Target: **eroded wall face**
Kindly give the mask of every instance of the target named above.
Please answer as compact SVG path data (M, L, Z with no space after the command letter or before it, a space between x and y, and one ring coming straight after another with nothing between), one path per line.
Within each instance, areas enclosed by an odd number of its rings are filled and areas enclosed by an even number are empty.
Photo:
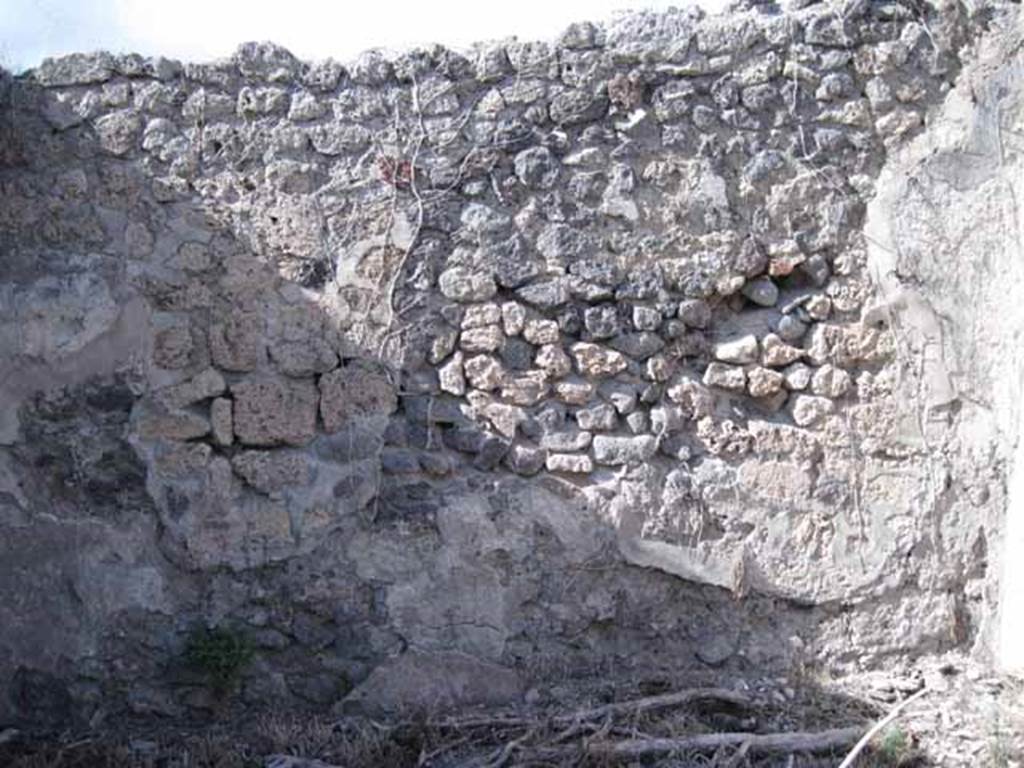
M208 66L100 55L48 62L26 78L5 82L0 206L2 367L0 384L0 681L12 681L0 717L120 711L178 713L209 704L202 683L180 660L191 627L225 625L251 636L258 652L241 685L242 700L332 706L383 661L411 648L429 655L455 651L512 668L524 679L633 668L782 668L796 662L839 670L976 641L987 595L988 539L1002 503L1002 474L967 458L985 441L961 438L955 390L942 402L944 424L922 427L919 400L926 335L893 331L890 297L876 295L867 266L864 212L886 158L916 136L957 75L968 22L954 10L920 19L902 6L856 3L783 14L770 7L705 21L690 13L631 17L606 30L579 24L554 45L510 43L459 54L437 48L390 60L368 53L347 69L330 61L307 66L274 46L245 46L229 61Z

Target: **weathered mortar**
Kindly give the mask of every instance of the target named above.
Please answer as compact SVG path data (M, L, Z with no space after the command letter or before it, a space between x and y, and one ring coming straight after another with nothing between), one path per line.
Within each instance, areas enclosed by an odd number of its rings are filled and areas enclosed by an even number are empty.
M60 58L3 87L0 188L0 531L0 719L182 712L211 703L180 657L191 626L228 625L253 637L259 652L241 687L244 701L331 707L376 668L375 690L394 656L497 680L496 662L528 681L604 669L825 667L832 673L957 646L989 648L996 585L991 552L1000 535L1013 434L989 429L964 393L998 398L1012 362L984 377L951 375L950 355L990 359L973 325L979 292L957 294L965 329L936 345L932 305L940 288L902 289L945 276L959 246L929 239L904 216L885 247L912 260L872 279L871 266L882 262L864 225L913 200L898 173L924 144L956 78L990 14L854 2L783 13L771 5L706 19L694 11L630 17L608 28L575 25L557 42L484 45L465 55L435 47L390 60L370 52L347 68L330 61L310 65L271 45L244 45L231 60L203 66L104 54ZM1002 238L997 220L974 228L976 237ZM990 36L1013 16L997 12Z

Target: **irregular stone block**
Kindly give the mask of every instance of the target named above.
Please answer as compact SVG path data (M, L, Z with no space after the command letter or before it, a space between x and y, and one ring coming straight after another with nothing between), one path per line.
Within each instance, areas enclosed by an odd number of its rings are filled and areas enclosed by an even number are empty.
M506 336L517 336L524 331L526 320L526 310L522 305L516 302L510 301L502 304L501 309L502 325Z
M161 452L158 456L155 463L159 474L170 477L182 477L204 472L210 461L212 453L212 449L207 443L195 443L173 444L166 450Z
M459 344L463 350L470 353L489 352L495 352L502 346L503 334L500 326L495 325L467 329L461 333Z
M593 440L592 446L595 461L599 464L616 466L633 463L640 463L648 461L657 452L657 440L652 436L616 437L601 435L596 435Z
M493 278L490 274L461 267L453 267L443 272L439 278L439 288L444 296L454 301L464 302L485 301L495 295L497 288Z
M576 380L572 381L562 381L556 382L553 386L553 390L556 398L562 402L572 405L582 405L587 403L591 398L594 392L594 386L590 382Z
M849 390L852 383L851 378L848 372L831 364L826 363L814 372L811 382L811 390L816 395L831 398L839 398Z
M638 330L643 331L656 331L660 326L662 319L662 315L660 311L652 307L640 306L633 306L632 319L634 327Z
M315 151L328 156L334 156L357 152L368 146L372 138L370 131L363 126L346 124L329 123L325 125L318 125L310 131L309 136L310 143Z
M210 434L210 423L206 418L197 414L183 412L169 413L154 409L150 409L143 413L137 424L137 431L140 436L147 439L192 440Z
M625 281L616 289L615 296L617 300L648 300L657 299L664 288L664 277L659 266L651 266L638 268L630 271Z
M467 306L461 320L461 328L465 330L493 325L496 325L502 322L502 309L496 304L490 303Z
M801 394L794 397L791 406L791 411L794 422L799 426L804 427L812 425L828 414L832 412L834 405L832 401L827 398Z
M154 335L153 358L154 364L165 369L172 370L184 368L189 365L193 348L193 342L190 328L186 325L176 325L157 331Z
M757 337L751 334L731 341L716 344L713 350L715 359L727 363L743 364L757 362L759 350Z
M611 430L616 427L617 417L614 407L608 404L602 403L577 411L575 417L581 429L590 431Z
M96 53L75 53L58 57L48 57L31 73L35 81L47 87L74 86L101 83L112 78L116 71L116 61L110 53L100 52Z
M139 147L142 127L142 119L134 110L128 109L111 113L97 119L95 125L100 147L108 153L115 156L123 156Z
M782 373L764 368L760 367L756 367L747 372L748 386L749 393L754 397L766 397L775 394L781 390L784 382L784 377Z
M379 364L363 360L353 360L344 366L320 377L320 412L326 432L335 432L352 419L375 418L387 416L394 412L397 406L397 397L394 386ZM236 408L236 432L237 428L237 412Z
M478 427L455 427L444 430L443 437L445 445L454 450L464 453L476 454L482 446L485 435Z
M784 315L779 321L776 327L778 335L783 340L787 342L794 342L798 341L803 337L807 330L807 324L803 322L792 314Z
M632 434L640 434L648 432L650 428L649 416L646 411L634 411L626 417L627 427Z
M509 377L502 386L501 391L502 397L517 405L530 406L538 404L548 393L550 388L547 374L541 371L533 371L528 373Z
M643 331L644 332L621 334L615 337L609 342L610 346L628 356L638 360L645 360L663 349L665 345L664 341L657 335L651 332Z
M380 453L381 469L388 474L418 474L421 468L421 464L417 455L413 451L403 448L386 448Z
M586 342L580 342L572 345L571 350L578 371L581 375L590 377L601 378L612 376L625 370L628 364L624 356L619 352L594 344Z
M650 430L657 435L666 434L680 430L685 425L686 419L682 409L677 405L659 405L652 408L649 413Z
M520 444L512 446L503 459L504 465L517 474L524 476L534 476L545 466L545 452L541 449Z
M524 186L531 189L550 189L557 181L560 168L560 164L550 150L545 147L532 147L517 154L514 160L514 169L517 177Z
M541 346L534 359L535 365L547 373L552 378L561 378L569 374L572 369L572 363L569 357L561 347L555 344Z
M548 471L575 474L587 474L593 471L593 462L589 456L577 454L569 454L555 453L547 456L545 464Z
M156 400L169 409L176 410L222 394L226 389L226 384L222 375L214 369L209 368L189 379L178 384L167 387L157 392Z
M789 390L798 391L806 389L810 383L813 369L803 363L797 362L789 366L782 371L784 377L785 385Z
M431 342L430 351L428 355L428 361L432 364L437 365L454 351L458 338L458 333L453 329L445 329L437 334Z
M779 294L778 288L770 278L766 277L763 277L747 282L742 289L742 294L753 303L763 307L772 307L778 302Z
M449 361L438 369L439 386L441 390L457 396L465 395L466 387L466 382L463 370L463 353L457 352Z
M543 309L553 309L563 305L570 300L569 282L563 278L556 278L544 281L523 286L516 291L516 295L524 302Z
M315 434L318 396L316 387L311 380L291 380L267 374L252 376L232 385L231 390L234 397L233 421L235 434L244 445L265 446L282 444L301 445L311 441Z
M630 414L635 408L637 401L637 387L631 384L612 380L603 382L599 387L599 394L611 403L620 415Z
M690 327L700 329L706 328L709 324L711 320L711 311L709 305L703 299L689 299L680 302L677 312L677 317Z
M481 470L491 470L498 466L501 461L510 448L510 444L509 440L493 435L485 435L473 462L474 467Z
M812 297L805 303L804 307L811 319L818 321L823 321L827 320L832 308L832 301L826 296L817 295Z
M655 354L646 361L644 368L644 377L655 382L666 382L670 380L675 370L675 363L667 356L663 354Z
M503 403L491 403L483 408L483 415L491 424L497 432L511 439L515 437L517 428L527 418L523 408Z
M714 362L708 365L702 380L705 385L711 387L717 387L732 391L744 391L746 386L746 374L743 368Z
M246 314L233 316L226 322L216 323L211 327L209 335L211 355L215 364L219 367L229 371L244 372L255 370L259 363L264 351L263 319L252 315Z
M540 436L539 443L540 447L548 450L564 452L586 450L591 444L593 436L590 432L578 430L563 430L559 431L545 432Z
M617 335L620 330L618 312L614 305L601 305L603 306L588 307L584 312L584 326L591 337L596 340L611 338Z
M314 120L324 115L326 111L326 105L318 101L316 97L310 93L297 93L292 98L287 117L291 122L304 122Z
M465 361L463 365L465 375L472 386L485 392L495 390L501 386L505 378L505 372L500 362L488 355L477 355Z
M262 493L269 494L278 492L288 487L307 484L311 477L311 466L309 457L297 452L280 450L270 451L247 450L237 453L231 460L232 469L251 486Z
M762 361L765 366L772 367L778 367L787 366L801 358L804 354L803 350L787 344L774 334L767 334L762 342Z
M520 338L505 338L498 352L501 361L509 370L522 371L531 369L534 356L534 347Z
M530 320L526 322L523 332L523 337L532 344L539 346L549 344L557 344L560 339L560 334L558 325L555 321L547 320Z
M286 113L289 107L290 99L288 92L280 88L266 87L262 88L244 87L239 90L236 106L236 112L241 117L251 117Z
M604 115L608 106L608 101L584 89L574 89L562 92L553 98L550 104L549 111L552 121L558 124L567 125L574 125L595 120Z

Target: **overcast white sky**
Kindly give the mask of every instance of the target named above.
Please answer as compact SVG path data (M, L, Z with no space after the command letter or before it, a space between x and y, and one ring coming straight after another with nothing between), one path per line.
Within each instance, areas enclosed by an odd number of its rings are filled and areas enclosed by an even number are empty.
M523 39L550 39L573 21L609 18L614 12L627 9L662 8L687 4L687 0L483 0L125 0L0 0L0 61L10 69L19 70L37 65L44 57L77 51L106 50L164 55L185 60L206 60L230 54L241 41L274 40L305 60L332 56L345 61L374 46L397 50L418 44L436 42L458 47L480 40L517 36ZM725 0L702 0L701 5L713 11Z

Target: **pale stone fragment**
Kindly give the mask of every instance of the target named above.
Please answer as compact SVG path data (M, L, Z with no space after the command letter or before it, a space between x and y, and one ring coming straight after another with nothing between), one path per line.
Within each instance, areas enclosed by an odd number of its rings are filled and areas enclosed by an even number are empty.
M707 386L720 388L732 391L743 391L746 386L746 374L743 368L722 363L713 362L708 365L703 377L703 383Z
M526 320L526 310L521 304L512 301L501 304L501 316L504 333L508 336L516 336L524 331Z
M549 374L553 378L561 378L569 374L573 368L570 358L560 346L553 344L541 346L536 355L534 361L537 366Z
M590 457L585 455L571 454L549 454L546 460L546 467L548 471L555 472L561 472L573 474L587 474L593 471L593 463Z
M766 397L774 394L780 391L784 383L784 377L782 373L762 367L757 367L747 372L748 382L748 391L754 397Z
M463 331L460 337L459 345L465 351L470 353L489 352L494 352L501 346L504 336L499 325L489 325L482 327L475 327Z
M232 402L226 398L217 398L211 402L211 413L210 418L213 437L216 443L222 446L230 446L233 441L233 427Z
M811 380L811 390L816 395L831 398L837 398L842 396L850 389L852 382L848 372L831 364L827 363L815 371Z
M765 366L772 367L779 367L786 366L798 360L803 356L804 352L800 349L787 344L775 334L767 334L762 342L762 361Z
M439 385L441 390L457 396L463 395L466 390L466 383L463 370L463 356L462 352L456 352L448 362L443 365L438 369Z
M657 450L657 440L653 436L647 435L628 437L619 437L599 435L594 437L592 445L595 461L599 464L610 465L614 466L635 463L642 463L652 458Z
M499 361L488 355L477 355L465 361L464 366L465 375L472 386L483 391L491 391L501 386L504 380L505 374L504 368Z
M794 397L791 405L791 409L794 423L802 427L811 426L833 410L834 406L833 402L827 398L801 394Z
M713 353L716 360L728 363L742 364L756 362L758 355L758 342L756 336L751 334L738 339L720 343L714 346Z
M625 357L620 353L595 344L584 342L580 342L572 345L571 350L577 369L581 375L600 378L612 376L625 370L628 364Z

